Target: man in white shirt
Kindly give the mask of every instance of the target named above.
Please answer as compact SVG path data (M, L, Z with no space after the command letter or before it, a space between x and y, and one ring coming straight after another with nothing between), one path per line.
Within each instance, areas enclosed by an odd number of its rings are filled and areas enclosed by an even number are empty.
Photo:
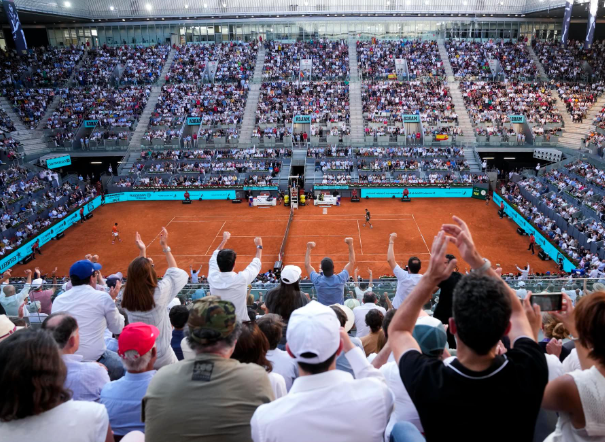
M84 362L82 356L75 354L79 347L80 338L78 324L76 320L71 316L67 314L59 312L51 315L46 318L42 324L42 329L48 330L53 336L58 345L62 355L62 358L67 368L67 375L64 386L73 392L72 399L74 400L98 402L102 388L110 381L107 370L102 366L95 362Z
M397 287L396 294L393 300L393 307L397 309L418 283L422 277L422 276L419 272L421 268L421 262L419 258L413 256L408 261L408 270L402 269L397 263L395 259L394 246L394 242L397 237L397 233L392 233L389 239L389 243L387 255L387 261L397 279Z
M251 420L252 439L256 442L272 441L297 442L326 439L327 433L331 442L348 442L353 440L382 442L385 427L393 408L393 397L386 385L383 375L368 363L362 350L354 346L345 332L332 309L313 300L305 306L294 311L289 320L287 334L287 351L298 363L300 376L294 383L288 395L257 408ZM344 351L355 373L356 379L350 374L336 369L336 356ZM351 416L355 417L355 425L351 425Z
M95 289L97 281L97 272L103 267L99 264L86 260L81 260L72 265L70 269L70 277L72 288L57 297L52 306L52 313L61 312L66 312L75 318L79 325L80 344L76 354L83 356L84 361L99 362L107 367L110 379L115 380L123 376L124 370L121 360L115 352L107 350L104 338L105 328L114 334L120 334L124 326L125 319L119 312L115 304L115 300L121 288L119 280L109 293Z
M525 282L523 281L519 281L518 285L519 287L520 288L516 290L516 294L519 299L525 299L525 296L526 298L528 292L527 291L525 288Z
M208 282L210 286L210 291L211 295L218 296L223 300L231 301L235 306L237 319L244 322L250 321L248 314L246 301L247 291L247 286L254 280L261 270L262 244L262 240L259 236L254 239L257 251L255 257L245 270L238 273L233 271L236 259L236 252L230 249L225 249L224 247L230 237L230 233L225 231L223 234L223 240L213 254L209 262Z
M27 276L27 279L21 291L17 294L14 286L9 284L3 285L2 292L0 295L0 304L4 309L7 316L19 316L19 308L27 297L31 286L32 278L32 271L28 268L25 272ZM26 313L27 308L25 306L23 315L28 316ZM9 277L10 273L8 273Z
M363 304L352 311L355 317L356 335L357 338L360 338L370 334L370 329L367 325L365 319L368 312L373 309L379 310L383 315L386 315L386 311L382 306L377 305L378 299L375 294L371 292L364 293Z
M515 265L517 269L521 274L519 277L519 280L527 280L530 272L530 267L529 263L527 263L527 267L523 269L520 268L516 265Z

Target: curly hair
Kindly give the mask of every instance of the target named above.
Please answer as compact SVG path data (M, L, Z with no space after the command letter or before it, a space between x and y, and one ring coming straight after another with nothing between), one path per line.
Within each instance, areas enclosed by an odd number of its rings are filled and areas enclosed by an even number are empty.
M15 333L3 341L0 347L0 390L3 394L3 399L0 403L0 421L7 422L41 414L69 400L71 396L70 392L63 387L67 373L66 367L61 357L58 346L50 333L43 330L24 329Z
M542 319L543 329L545 337L549 338L553 338L561 340L564 339L569 338L570 333L561 322L557 321L551 314L547 313L542 313Z

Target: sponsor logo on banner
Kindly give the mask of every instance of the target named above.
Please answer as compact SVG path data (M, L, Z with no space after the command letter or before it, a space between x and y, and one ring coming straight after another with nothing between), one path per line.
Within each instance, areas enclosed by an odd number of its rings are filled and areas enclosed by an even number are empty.
M64 155L66 156L61 156L47 159L46 162L47 167L50 169L58 168L66 166L71 165L71 159L70 155Z
M509 118L512 124L522 124L525 122L525 118L524 115L510 115Z
M427 187L429 188L408 187L409 197L440 198L456 197L456 198L472 196L472 188L452 188L448 189ZM404 187L399 187L395 188L391 187L380 187L376 188L361 188L361 197L380 198L393 198L391 197L402 198Z
M487 195L487 190L484 188L477 187L473 187L472 197L478 199L480 199L485 200Z
M403 115L403 122L406 123L420 123L420 116L418 115Z
M298 115L294 117L293 122L295 124L311 124L312 117L309 115Z
M192 125L200 125L201 123L201 117L187 117L187 125L191 126Z
M98 122L98 120L85 120L84 123L84 127L87 128L93 128L97 126Z

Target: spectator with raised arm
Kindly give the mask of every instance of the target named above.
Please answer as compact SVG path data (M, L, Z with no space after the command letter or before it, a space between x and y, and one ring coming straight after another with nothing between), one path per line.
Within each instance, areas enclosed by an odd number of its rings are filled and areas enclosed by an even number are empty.
M531 441L548 376L548 370L544 354L536 342L540 321L539 307L531 307L529 297L521 304L514 291L507 286L491 267L491 263L482 257L476 249L466 223L454 216L454 224L443 225L433 243L428 271L398 309L389 327L389 341L404 385L418 411L427 441L442 441L451 437L451 428L443 424L443 415L465 431L465 440L484 440L488 433L493 441ZM464 276L454 290L453 315L448 324L458 343L457 358L446 363L422 354L419 346L412 333L421 307L429 300L437 285L450 276L457 260L446 261L445 256L449 242L456 245L462 257L471 267L473 274ZM408 423L397 423L391 436L397 442L404 433L408 442L421 437L416 427ZM502 426L494 434L493 417L506 415L512 409L516 410L515 424ZM510 340L512 348L504 355L497 355L498 344L505 334Z
M353 239L348 237L344 240L348 247L349 261L340 273L334 275L334 264L331 258L327 257L323 258L321 262L321 273L317 273L311 264L311 250L316 247L316 242L308 242L305 258L305 268L314 286L317 293L317 299L322 305L344 304L344 288L349 276L355 265L355 254L353 246Z
M237 273L233 271L237 256L236 252L231 249L226 249L225 246L231 235L228 231L224 231L222 241L214 252L209 262L208 282L210 286L210 293L223 299L231 302L235 305L237 318L239 321L250 322L246 303L247 287L257 276L261 270L262 244L262 238L257 237L253 240L256 247L256 255L248 266L244 270Z
M121 289L121 283L117 282L115 286L109 293L96 289L97 285L98 274L102 267L99 263L88 260L81 260L73 264L70 269L70 280L73 287L55 299L52 308L52 312L67 312L78 322L80 341L76 354L83 356L83 361L99 362L107 367L110 379L115 380L124 375L124 369L117 353L107 350L104 338L106 328L113 334L120 334L124 326L125 319L119 312L115 304L115 300Z
M73 317L66 313L58 312L47 317L42 324L42 329L47 330L51 333L57 344L61 353L63 361L67 369L67 376L65 382L64 387L72 392L72 399L80 401L91 401L98 402L100 397L101 391L106 384L110 382L109 376L105 367L95 362L86 362L82 360L84 356L75 354L79 347L80 340L78 323Z
M164 226L160 234L160 244L167 260L168 268L162 279L158 280L153 264L146 258L146 248L137 231L135 241L141 255L134 259L128 267L128 282L124 291L121 305L128 315L129 323L142 322L158 328L161 333L156 337L157 351L157 359L154 367L158 369L166 365L176 363L178 360L171 346L171 327L168 310L168 306L188 282L188 276L186 272L179 268L168 244L168 232Z
M0 304L4 309L7 316L19 316L19 308L23 305L24 301L28 296L32 280L32 271L28 268L25 272L27 277L26 282L21 290L17 295L15 286L9 284L3 286L0 296ZM10 271L6 271L3 276L4 280L8 281L11 276Z
M357 299L362 303L365 293L372 292L373 284L373 276L372 269L368 268L369 277L369 281L368 285L365 290L361 290L358 274L358 268L355 268L354 275L354 291Z
M389 239L389 244L387 254L387 261L397 279L397 288L395 296L392 303L394 308L397 309L418 283L421 279L423 275L419 274L421 267L421 263L420 259L414 256L409 258L407 266L405 270L400 267L395 258L394 246L397 235L396 233L391 233Z
M51 275L53 279L52 287L44 290L44 279L42 279L40 270L37 266L34 272L35 278L32 282L32 289L29 295L30 301L34 302L39 301L41 305L41 309L40 312L48 315L51 313L52 303L51 299L57 288L57 276L56 278L57 267L55 267Z
M203 264L200 264L200 266L198 270L194 270L192 266L190 264L190 273L191 277L190 278L192 284L198 284L199 282L199 275L201 270L203 266Z
M581 298L574 309L572 301L567 295L563 294L564 301L563 310L553 314L572 333L581 369L570 372L552 381L547 385L542 403L544 408L558 412L559 416L556 429L545 441L549 442L568 441L577 442L601 440L605 437L605 416L603 412L603 399L605 395L605 343L603 339L605 335L605 292L600 291Z

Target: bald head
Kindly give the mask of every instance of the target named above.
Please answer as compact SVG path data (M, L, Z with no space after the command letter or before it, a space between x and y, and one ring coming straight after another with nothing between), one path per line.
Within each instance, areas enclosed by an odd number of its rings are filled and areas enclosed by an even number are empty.
M3 290L5 297L15 296L16 290L14 286L12 285L8 285L4 286Z
M76 351L79 345L78 324L75 318L64 312L58 312L52 314L45 319L42 324L42 329L48 330L52 335L61 350L65 353L72 353Z

